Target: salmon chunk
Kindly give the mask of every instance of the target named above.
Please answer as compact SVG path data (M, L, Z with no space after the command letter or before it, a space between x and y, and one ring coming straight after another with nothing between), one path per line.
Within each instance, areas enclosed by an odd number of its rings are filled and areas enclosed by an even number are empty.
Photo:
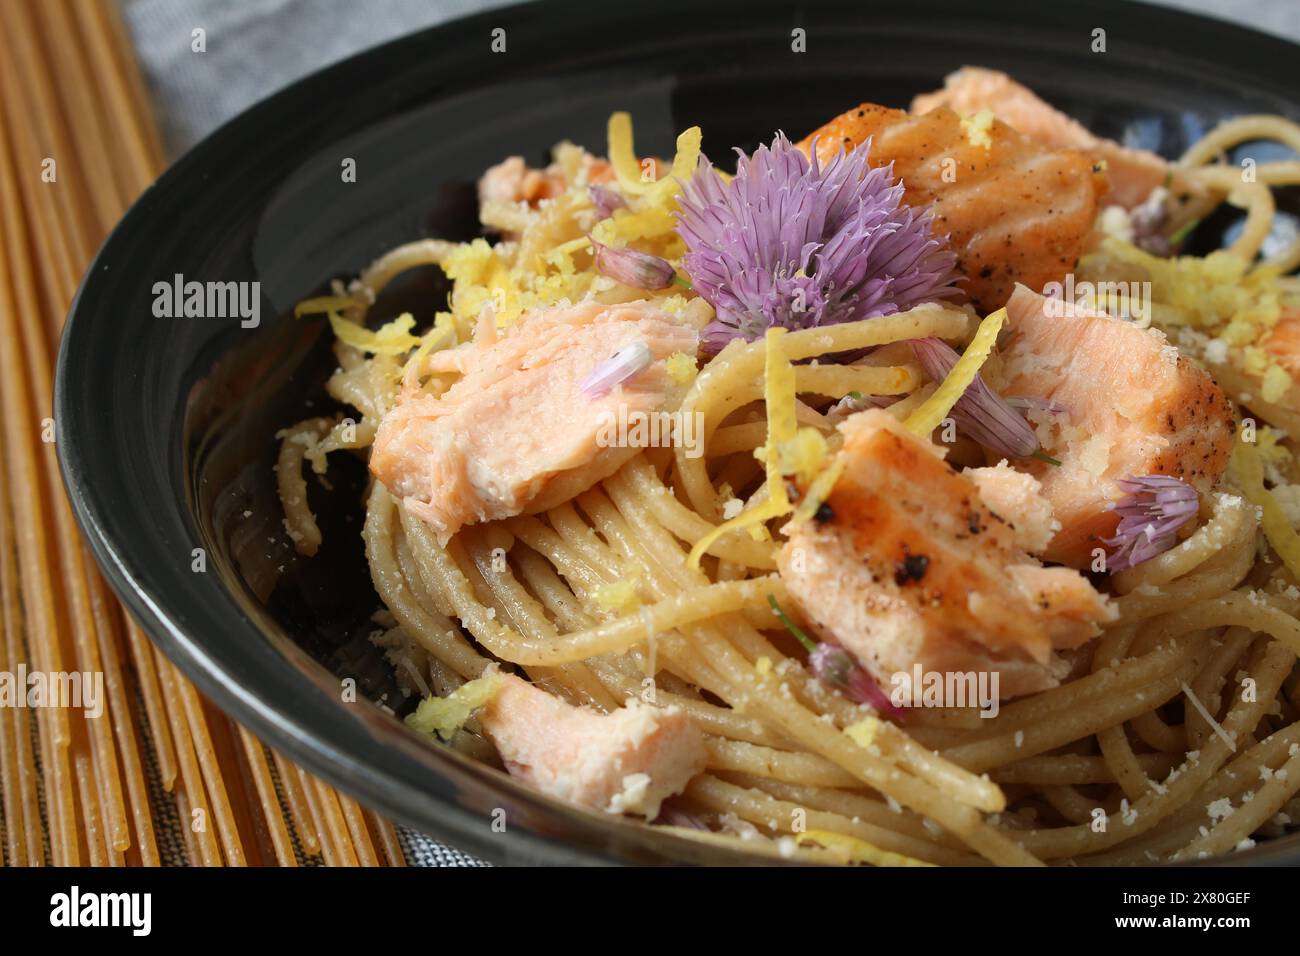
M1276 323L1262 341L1261 345L1273 360L1293 377L1300 376L1300 308L1290 307L1283 307Z
M566 185L564 173L559 164L552 164L544 169L530 168L521 156L512 156L488 169L479 180L477 189L480 205L491 202L512 203L522 202L535 207L543 200L556 197L565 191ZM584 153L581 166L587 175L587 182L595 184L613 180L613 169L606 160Z
M965 473L975 484L982 500L994 513L1004 518L1012 529L1015 546L1031 554L1041 554L1060 527L1054 516L1051 504L1043 494L1041 484L1032 475L1013 469L1004 459L995 466L968 469Z
M513 675L501 675L499 687L479 715L480 725L498 751L509 772L553 796L602 811L633 814L655 819L663 800L682 791L693 777L704 769L706 757L703 736L680 710L655 708L631 698L626 706L607 715L569 704Z
M1161 332L1038 295L1021 286L1008 301L1007 340L1000 354L1004 393L1042 398L1064 409L1059 414L1033 414L1043 447L1060 465L1032 460L1018 465L1037 477L1061 527L1043 553L1046 559L1079 568L1089 567L1101 538L1114 535L1119 519L1107 506L1124 495L1116 481L1133 476L1166 475L1181 478L1202 493L1209 491L1224 473L1232 450L1235 417L1228 399L1206 372L1182 357Z
M1013 524L1021 515L996 513L982 497L977 480L946 463L939 447L908 432L887 410L871 409L853 415L841 425L846 468L817 517L789 522L778 563L782 578L810 625L826 640L844 646L886 688L894 675L919 665L924 672L997 674L1001 699L1056 687L1065 667L1053 651L1087 642L1115 615L1112 606L1076 570L1043 567L1019 548Z
M422 391L406 392L380 422L370 461L371 472L416 515L428 523L443 544L464 525L543 510L577 495L612 473L638 452L636 434L663 434L633 427L664 408L669 396L683 389L666 375L666 360L676 352L696 354L697 330L646 301L614 305L589 301L531 312L500 334L489 316L481 322L474 341L430 356L425 366L434 372L458 374L459 378L438 397ZM603 394L585 394L582 383L599 364L638 342L648 348L650 365ZM630 441L622 441L615 423L628 421Z
M905 186L904 201L913 206L933 206L935 234L947 234L966 280L962 287L979 310L986 313L1003 306L1018 281L1038 290L1071 271L1090 237L1106 180L1083 151L1051 149L1033 142L1002 122L992 121L986 130L975 128L950 109L940 108L920 117L872 104L862 104L827 123L798 145L807 153L816 139L818 157L826 163L842 148L849 150L870 140L869 159L873 166L889 165Z
M1046 103L1030 90L1001 72L977 67L964 67L947 76L943 89L916 97L912 104L912 113L924 114L943 106L964 115L973 115L985 110L1033 141L1052 148L1081 150L1093 158L1105 162L1109 189L1103 199L1104 205L1118 205L1128 209L1138 206L1169 177L1180 178L1177 170L1154 152L1124 147L1111 140L1097 137L1081 124Z

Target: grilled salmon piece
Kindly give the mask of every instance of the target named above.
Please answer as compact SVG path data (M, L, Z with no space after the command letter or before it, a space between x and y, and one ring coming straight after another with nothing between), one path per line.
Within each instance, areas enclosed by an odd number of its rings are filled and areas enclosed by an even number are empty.
M1111 140L1095 136L1080 123L1049 105L1030 90L999 71L967 66L946 77L944 89L915 97L911 109L914 114L924 114L943 106L964 115L972 115L988 109L997 118L1033 141L1051 148L1080 150L1095 159L1105 161L1109 189L1102 201L1104 205L1119 205L1130 210L1139 205L1171 176L1171 185L1177 192L1182 188L1180 171L1153 152L1125 147Z
M706 757L703 736L680 710L655 708L630 698L626 706L607 714L572 705L512 675L501 675L499 686L479 714L480 725L498 751L509 772L553 796L599 810L655 818L663 800L682 791L693 777L704 769Z
M981 313L1003 306L1018 281L1038 290L1063 277L1075 264L1089 239L1106 181L1089 156L1076 150L1055 150L1033 142L997 120L982 132L964 125L958 113L942 107L920 117L872 104L863 104L830 121L798 145L808 153L815 138L819 160L827 163L842 148L849 150L871 139L869 159L873 166L890 164L905 186L904 201L914 206L933 205L935 234L947 234L966 282L962 286Z
M1263 339L1261 345L1277 364L1294 377L1300 377L1300 308L1290 307L1283 307L1275 325Z
M481 322L473 342L430 356L425 367L435 372L460 374L460 378L438 397L422 392L404 394L379 424L369 469L411 512L429 524L443 544L463 525L543 510L575 496L614 472L640 449L619 440L612 423L642 421L665 406L669 393L682 390L666 375L666 359L676 352L696 354L697 330L644 300L614 306L587 301L529 313L500 334L489 315ZM603 361L638 341L648 347L652 361L647 368L603 395L590 396L580 389L585 378Z
M535 207L543 200L562 194L567 186L563 171L557 162L543 169L529 167L521 156L512 156L485 171L478 183L477 190L480 203L497 202L512 203L523 202ZM610 182L614 177L613 169L606 160L584 153L581 162L591 184Z
M1180 355L1161 332L1039 295L1021 286L1008 301L1007 338L1000 352L1003 393L1040 398L1061 406L1065 411L1047 416L1032 412L1044 450L1062 464L1028 461L1017 465L1037 477L1061 527L1044 552L1045 559L1081 568L1090 566L1100 538L1113 535L1119 519L1107 506L1124 495L1116 480L1142 475L1167 475L1181 478L1203 494L1216 484L1227 466L1233 443L1235 416L1228 399L1207 373Z
M846 466L818 518L790 521L778 562L782 578L807 620L824 639L844 646L886 688L895 673L908 673L918 663L925 672L998 674L1000 697L1012 697L1056 686L1065 668L1053 649L1076 646L1094 637L1115 612L1076 570L1042 567L1019 548L1012 526L1019 514L997 515L981 496L977 481L945 462L939 447L910 433L886 410L870 409L853 415L840 426Z
M1060 527L1054 516L1051 504L1043 494L1041 484L1033 476L1010 467L1004 459L995 466L967 469L964 474L975 483L982 500L994 513L1004 518L1012 529L1014 542L1017 547L1031 554L1041 554Z

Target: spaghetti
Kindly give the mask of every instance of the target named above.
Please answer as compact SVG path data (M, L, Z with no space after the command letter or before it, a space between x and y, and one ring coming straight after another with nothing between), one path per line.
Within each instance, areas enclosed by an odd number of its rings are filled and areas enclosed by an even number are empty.
M1173 549L1110 578L1117 618L1073 657L1061 686L1007 703L991 720L962 709L918 709L899 725L820 682L770 607L793 608L776 566L788 507L768 442L791 440L772 419L770 347L763 340L730 344L701 366L678 408L702 422L704 454L650 447L573 497L537 512L464 527L444 542L379 480L368 491L364 535L371 576L392 622L378 636L411 694L444 696L500 663L569 703L608 713L650 689L658 706L680 709L705 736L706 767L653 825L701 841L811 862L950 865L1141 864L1222 854L1288 830L1300 809L1300 621L1300 586L1262 534L1255 499L1236 471L1206 497L1193 528ZM352 448L362 453L396 400L396 376L408 394L440 395L457 375L426 360L469 334L485 303L498 294L496 318L585 296L611 305L635 299L681 314L700 301L674 287L646 293L597 276L580 236L627 243L677 262L683 251L669 215L673 200L635 181L633 209L601 217L586 197L600 166L566 144L546 174L547 202L489 205L504 242L455 247L427 241L400 248L318 304L363 325L371 302L408 265L438 263L456 283L449 309L428 336L452 327L457 334L424 344L407 365L337 342L340 370L327 385L331 396L363 413ZM792 366L798 425L816 430L829 454L838 446L831 408L860 394L880 395L900 422L915 414L927 434L952 407L893 344L926 337L967 342L976 327L968 310L929 303L893 315L787 332L778 346ZM1226 123L1188 151L1182 161L1203 207L1175 213L1189 219L1226 200L1247 210L1245 227L1230 249L1243 284L1267 285L1273 302L1296 303L1295 289L1279 276L1300 263L1300 239L1254 263L1275 223L1271 187L1300 182L1300 163L1266 163L1250 183L1215 158L1247 139L1271 138L1300 151L1300 127L1279 117L1248 117ZM316 418L286 431L280 478L292 535L306 554L320 542L301 487L303 462L334 423ZM1270 434L1265 454L1270 486L1296 479L1290 395L1250 408L1288 435ZM637 166L625 117L610 122L613 180L625 186ZM1094 276L1130 275L1137 254L1111 246L1089 264ZM493 759L493 747L471 719L449 745ZM1174 335L1193 324L1167 301L1155 320ZM1258 386L1259 367L1206 360ZM837 365L834 356L873 350L865 362Z
M298 771L204 702L187 680L158 652L112 596L83 546L62 488L49 428L54 350L81 272L102 238L164 166L164 155L139 72L114 4L87 0L59 0L44 4L5 4L0 10L0 326L12 348L4 349L1 426L9 450L0 477L0 599L3 603L0 669L103 674L104 712L95 720L64 708L0 707L0 845L6 865L296 864L320 859L365 865L404 863L391 825L303 774L324 808L320 823L303 813ZM148 771L155 764L165 794L162 806L151 805ZM40 182L37 172L46 156L58 161L57 186ZM167 836L183 843L178 851L168 847Z

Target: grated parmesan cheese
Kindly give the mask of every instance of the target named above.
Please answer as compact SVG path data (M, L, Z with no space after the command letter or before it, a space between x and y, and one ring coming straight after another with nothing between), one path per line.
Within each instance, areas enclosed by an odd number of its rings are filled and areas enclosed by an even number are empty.
M879 728L879 720L871 715L862 720L845 727L843 733L865 750L870 748L873 744Z

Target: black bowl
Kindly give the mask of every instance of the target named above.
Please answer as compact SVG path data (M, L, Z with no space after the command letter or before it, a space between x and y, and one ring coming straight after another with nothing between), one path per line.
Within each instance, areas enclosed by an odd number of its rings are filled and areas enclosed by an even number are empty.
M493 860L523 862L745 862L753 857L694 843L550 801L493 770L420 740L375 700L397 703L388 669L363 638L376 602L361 555L360 463L331 464L334 490L312 489L312 508L325 519L325 546L310 562L297 558L284 535L274 488L275 431L327 406L320 387L333 365L320 320L292 318L292 304L403 241L425 236L465 238L476 234L473 181L486 166L514 152L540 163L554 142L567 138L601 151L606 117L615 108L633 111L640 148L670 155L674 132L698 122L714 157L768 139L777 128L798 136L861 99L901 105L965 62L1005 69L1101 133L1174 156L1221 118L1246 111L1300 115L1295 46L1221 23L1130 3L1003 3L994 12L965 0L880 6L849 2L797 8L760 0L720 3L550 4L495 11L400 39L323 71L258 104L185 155L138 201L99 252L74 303L60 351L56 390L60 459L75 511L109 580L150 634L201 690L274 746L331 782L394 818ZM260 282L260 324L250 329L234 318L157 318L154 287L179 275L189 282ZM406 277L380 304L427 319L439 303L442 277L433 269ZM1234 855L1234 862L1300 862L1299 836ZM353 677L363 693L355 704L343 701L339 678ZM504 835L489 826L496 808L508 811ZM795 29L806 30L806 54L791 49ZM505 29L506 53L490 49L496 28ZM356 183L340 175L346 159L356 160ZM1096 28L1105 31L1106 52L1094 52Z

